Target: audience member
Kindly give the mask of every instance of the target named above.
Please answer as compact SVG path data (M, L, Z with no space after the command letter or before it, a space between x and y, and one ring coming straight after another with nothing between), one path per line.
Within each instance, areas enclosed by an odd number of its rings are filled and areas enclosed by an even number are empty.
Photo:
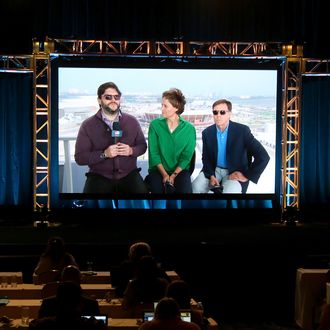
M203 311L199 309L191 309L191 302L192 298L190 288L187 282L180 280L174 280L169 284L167 288L166 297L173 298L178 304L180 309L191 310L191 321L197 324L202 328L206 322L204 322Z
M156 261L153 257L149 255L150 256L143 256L138 260L136 269L135 276L132 280L130 280L124 293L123 302L123 306L126 310L134 308L141 303L152 303L159 300L165 296L166 290L168 285L168 281L164 278L159 276L159 272Z
M58 287L58 292L56 293L61 293L59 290L61 283L65 283L72 282L79 286L81 295L80 296L80 306L81 310L84 315L99 315L100 313L98 301L94 299L83 294L80 285L80 272L79 268L73 265L69 265L63 269L61 278L61 282ZM55 316L59 307L59 300L58 295L44 298L40 307L38 316L39 318L51 316Z
M80 285L81 283L81 273L78 267L74 265L67 265L69 266L64 267L61 273L61 281L63 282L67 281L71 281L76 283Z
M57 270L61 272L65 266L69 265L73 265L78 266L72 254L66 251L64 240L60 237L50 237L45 250L40 257L39 261L34 271L34 274L39 275L46 272L53 270Z
M124 260L120 265L116 275L114 270L111 274L112 280L112 284L114 285L116 294L118 297L122 297L127 286L130 280L135 277L135 272L138 260L142 257L146 255L152 256L152 251L150 246L147 242L139 241L132 244L129 248L128 255L128 259ZM167 278L166 273L162 268L160 264L158 264L159 270L159 276L162 277Z
M54 315L49 317L39 317L39 319L32 320L29 325L29 329L44 330L72 329L77 330L104 330L108 328L104 323L93 318L90 319L82 318L82 315L85 315L82 306L81 299L82 295L80 286L76 283L67 281L69 282L61 282L57 290L55 309L56 311Z
M154 319L146 322L142 324L139 328L141 330L169 330L167 329L176 330L197 330L201 328L198 325L192 322L183 321L180 316L180 311L179 306L176 301L172 298L165 297L160 300L156 307Z

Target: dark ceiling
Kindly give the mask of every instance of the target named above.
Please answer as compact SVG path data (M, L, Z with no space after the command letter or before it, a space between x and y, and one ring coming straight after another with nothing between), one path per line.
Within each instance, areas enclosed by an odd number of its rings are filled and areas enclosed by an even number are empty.
M304 45L304 57L330 58L330 54L325 36L328 32L326 25L328 18L321 0L270 0L266 1L256 0L143 0L139 1L123 0L1 0L0 9L0 54L4 55L17 54L30 54L32 50L32 38L44 40L46 36L51 38L119 40L156 40L165 41L176 40L201 41L239 41L286 42Z

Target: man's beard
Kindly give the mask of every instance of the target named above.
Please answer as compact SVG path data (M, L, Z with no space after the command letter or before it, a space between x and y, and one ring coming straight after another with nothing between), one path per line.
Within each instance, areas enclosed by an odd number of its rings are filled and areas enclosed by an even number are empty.
M102 108L104 110L106 114L110 115L114 115L118 113L120 109L120 106L117 106L117 109L113 110L111 107L103 105Z

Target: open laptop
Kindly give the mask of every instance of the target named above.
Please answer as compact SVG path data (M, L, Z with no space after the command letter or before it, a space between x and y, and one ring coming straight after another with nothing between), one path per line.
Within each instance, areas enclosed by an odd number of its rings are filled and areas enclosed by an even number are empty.
M184 321L191 322L191 311L189 310L180 310L180 315L182 320ZM153 311L143 311L143 322L151 321L154 317L155 312Z
M104 322L105 325L108 325L108 316L106 315L92 315L94 316L88 315L84 315L81 317L85 318L89 318L88 319L92 317L93 317L97 320Z
M180 310L180 315L182 320L187 322L191 322L191 310Z
M154 316L155 312L153 311L143 311L143 318L142 316L143 322L145 322L150 321L154 319Z

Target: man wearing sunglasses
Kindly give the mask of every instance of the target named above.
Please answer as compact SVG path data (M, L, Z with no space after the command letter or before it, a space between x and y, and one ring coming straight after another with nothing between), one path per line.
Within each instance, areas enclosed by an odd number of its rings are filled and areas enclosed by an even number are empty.
M224 98L214 102L212 107L215 124L211 125L202 131L202 141L203 145L202 154L202 158L203 168L192 184L194 193L207 193L211 190L216 193L246 193L250 181L257 183L262 173L266 167L270 158L266 150L259 141L254 138L248 126L234 122L230 120L232 112L232 103Z
M89 165L89 172L85 174L87 177L84 188L84 193L147 193L146 187L137 167L137 157L145 153L147 148L146 140L140 125L135 117L127 113L123 113L120 108L121 93L117 85L112 82L107 82L99 86L97 93L97 100L99 105L99 109L96 114L86 120L81 124L76 141L75 152L75 159L78 165Z

